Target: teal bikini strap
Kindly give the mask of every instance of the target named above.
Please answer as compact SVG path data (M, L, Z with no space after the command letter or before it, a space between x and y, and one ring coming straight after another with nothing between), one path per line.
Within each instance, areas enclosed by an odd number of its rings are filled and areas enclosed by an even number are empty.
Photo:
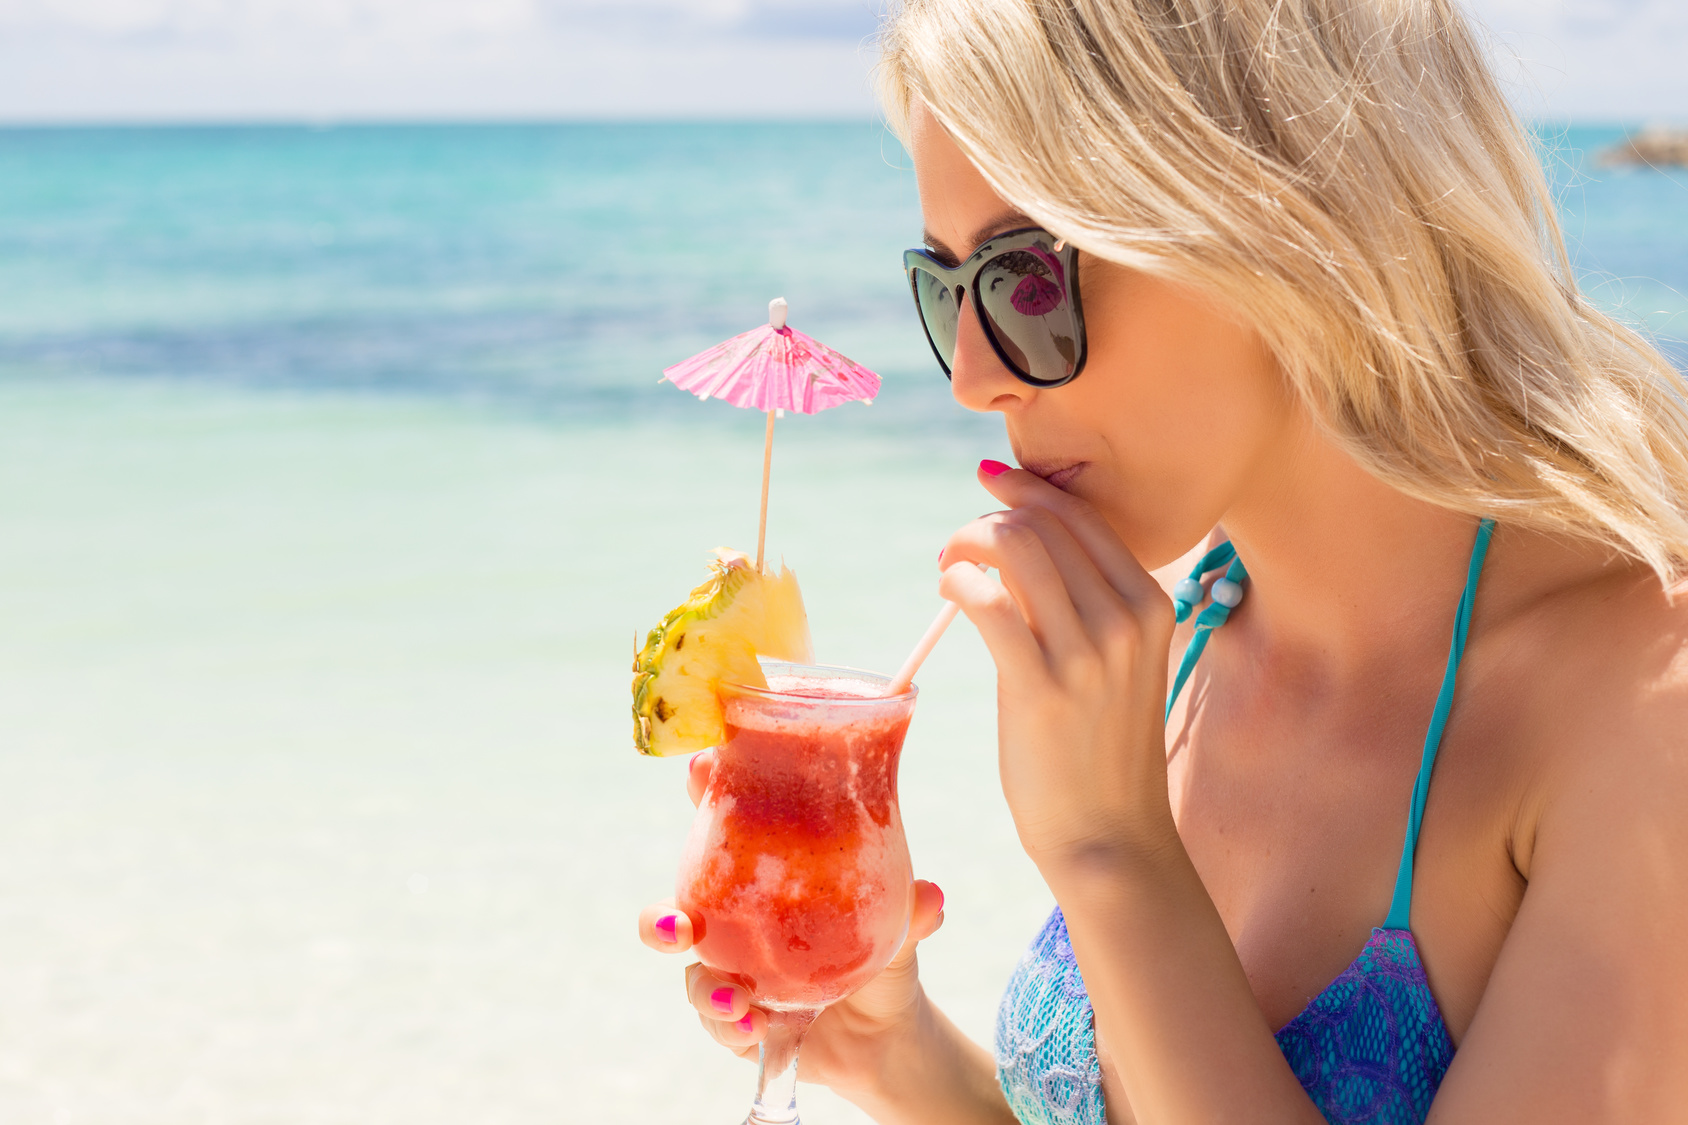
M1495 524L1490 518L1480 522L1468 567L1467 580L1456 613L1455 627L1444 676L1423 748L1420 768L1413 790L1408 824L1391 905L1383 929L1409 929L1414 859L1434 764L1451 709L1459 668L1462 660L1478 584ZM1195 633L1184 654L1168 697L1166 712L1167 718L1206 646L1213 630L1226 623L1232 610L1240 603L1247 573L1233 545L1228 542L1208 552L1188 576L1174 587L1174 603L1178 622L1184 622L1209 593L1200 584L1205 575L1229 564L1224 578L1214 583L1212 590L1213 603L1196 618Z
M1480 524L1469 562L1466 584L1458 605L1453 636L1443 680L1423 748L1421 764L1413 790L1407 830L1391 905L1383 929L1408 929L1413 885L1414 859L1434 764L1452 706L1458 670L1462 660L1478 585L1494 526L1494 520L1484 519Z

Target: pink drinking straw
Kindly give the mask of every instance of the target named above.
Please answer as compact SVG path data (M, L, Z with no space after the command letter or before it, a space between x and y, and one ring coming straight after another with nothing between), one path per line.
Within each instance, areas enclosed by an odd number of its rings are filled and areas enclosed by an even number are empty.
M957 603L946 601L944 605L884 692L887 697L899 695L907 691L912 684L913 678L960 611L960 607ZM989 569L981 567L981 572Z

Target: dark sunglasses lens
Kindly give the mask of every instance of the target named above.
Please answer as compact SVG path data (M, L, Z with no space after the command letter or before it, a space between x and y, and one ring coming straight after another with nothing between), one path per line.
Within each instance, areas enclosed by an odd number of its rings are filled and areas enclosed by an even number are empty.
M959 318L956 294L943 280L916 266L911 272L920 314L935 351L946 370L953 367Z
M1072 377L1078 358L1078 333L1064 265L1056 255L1039 247L1010 251L988 261L977 277L977 292L996 341L1018 372L1040 383L1057 383Z

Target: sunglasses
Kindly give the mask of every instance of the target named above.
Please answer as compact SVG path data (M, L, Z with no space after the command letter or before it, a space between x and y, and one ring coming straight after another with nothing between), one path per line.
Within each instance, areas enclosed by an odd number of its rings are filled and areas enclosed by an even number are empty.
M1021 381L1037 387L1059 387L1079 376L1086 362L1086 336L1078 286L1077 250L1040 228L1027 228L1004 233L988 241L957 267L946 266L925 249L907 250L904 265L927 338L947 378L952 374L963 297L971 294L976 317L998 358Z

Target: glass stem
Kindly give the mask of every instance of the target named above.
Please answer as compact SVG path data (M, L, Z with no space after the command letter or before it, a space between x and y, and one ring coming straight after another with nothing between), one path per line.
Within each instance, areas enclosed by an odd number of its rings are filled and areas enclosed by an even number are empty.
M745 1125L800 1125L795 1102L799 1050L809 1028L819 1014L819 1010L770 1011L768 1032L761 1045L757 1096Z

